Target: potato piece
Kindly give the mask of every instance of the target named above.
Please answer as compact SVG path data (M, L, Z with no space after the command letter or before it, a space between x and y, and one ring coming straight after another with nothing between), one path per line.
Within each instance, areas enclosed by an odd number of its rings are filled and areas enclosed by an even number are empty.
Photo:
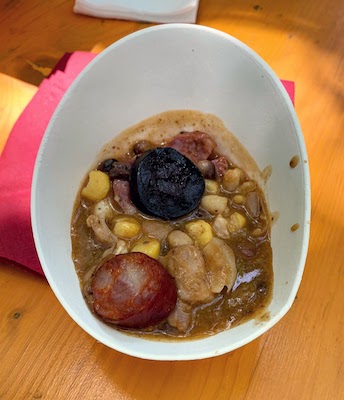
M207 193L213 194L217 194L219 191L220 187L218 182L214 180L206 179L205 180L205 189Z
M121 218L116 220L115 225L113 230L114 234L122 238L125 238L130 239L136 236L140 233L141 228L139 222L133 218L127 217L129 218Z
M108 175L102 171L94 170L89 173L89 180L86 186L82 189L81 194L84 197L94 202L104 199L107 195L110 189L110 180Z
M195 220L197 221L192 221L186 224L185 228L187 232L195 241L200 247L202 247L206 245L210 242L213 237L213 235L212 228L210 224L203 220Z
M167 238L169 246L172 247L183 245L193 244L193 241L189 235L188 235L184 232L180 230L174 230L169 234Z
M244 173L239 168L235 168L233 169L227 170L223 176L222 185L225 190L229 191L233 191L237 189L244 178Z
M136 243L132 249L131 252L140 252L145 254L155 259L159 258L161 246L159 241L157 239L153 238L144 238L146 239L142 239L137 242Z
M201 205L205 210L214 215L221 214L222 214L225 209L227 206L228 201L226 197L217 195L204 195L201 201Z
M228 220L228 228L229 232L233 233L238 231L243 228L246 224L246 219L244 216L237 212L233 212L235 213L231 214Z

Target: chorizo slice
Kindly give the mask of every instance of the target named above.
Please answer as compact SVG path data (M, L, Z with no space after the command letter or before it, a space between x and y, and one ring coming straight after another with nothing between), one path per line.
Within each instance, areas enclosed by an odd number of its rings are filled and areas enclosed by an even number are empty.
M168 272L163 267L160 262L142 253L128 253L115 256L100 266L92 278L91 287L93 296L92 305L94 311L98 316L106 321L121 327L125 327L134 329L139 328L145 328L156 324L166 319L174 308L177 300L177 290L174 280Z

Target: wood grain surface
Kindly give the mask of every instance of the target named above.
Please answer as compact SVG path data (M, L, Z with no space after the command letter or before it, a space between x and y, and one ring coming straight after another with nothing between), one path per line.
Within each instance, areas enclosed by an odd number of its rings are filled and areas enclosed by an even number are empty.
M339 400L344 398L344 185L344 2L340 0L289 0L255 0L201 0L197 23L213 27L231 34L250 46L264 58L281 78L296 81L296 109L303 131L309 156L312 186L312 218L310 247L303 280L292 309L274 328L253 342L229 354L207 360L184 362L158 362L136 359L109 349L91 338L72 321L56 299L45 279L4 261L0 263L0 399L118 399L122 400L151 399L236 399L240 400L285 399ZM100 50L121 37L150 25L144 23L99 19L72 14L73 1L59 0L0 0L0 149L4 143L15 120L35 91L32 85L37 85L45 78L62 55L75 50Z

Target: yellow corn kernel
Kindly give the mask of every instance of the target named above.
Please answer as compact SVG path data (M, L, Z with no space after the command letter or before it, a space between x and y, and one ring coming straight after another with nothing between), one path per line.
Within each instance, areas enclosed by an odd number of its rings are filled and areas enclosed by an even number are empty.
M239 192L243 194L246 194L256 189L256 183L252 181L247 181L243 183L242 184L238 189Z
M241 229L246 225L246 219L244 216L237 212L233 212L228 219L228 228L229 232L233 233L236 232Z
M116 220L115 225L113 231L114 234L122 238L125 238L130 239L136 236L140 233L140 229L141 229L139 222L133 218L127 217L129 218L121 218Z
M228 201L226 197L217 195L204 195L201 201L201 205L205 210L214 215L221 214L222 214L225 209L227 206Z
M235 195L233 198L233 203L237 205L243 205L245 202L245 197L242 195Z
M161 246L159 241L157 239L153 238L146 238L138 241L134 246L131 251L134 252L140 252L145 254L151 257L152 258L156 259L158 258L160 254L160 250Z
M217 194L219 191L219 187L220 189L219 183L213 180L207 179L205 179L205 189L207 193L213 194Z
M89 173L89 179L87 185L82 189L81 194L84 197L92 201L100 201L106 197L110 189L110 180L108 175L102 171L94 170Z
M257 228L253 230L251 234L252 236L257 237L262 235L264 231L260 228Z
M210 242L213 237L213 235L212 228L210 224L203 220L196 220L194 221L189 222L185 225L185 229L189 236L191 236L200 247L204 247L205 246Z

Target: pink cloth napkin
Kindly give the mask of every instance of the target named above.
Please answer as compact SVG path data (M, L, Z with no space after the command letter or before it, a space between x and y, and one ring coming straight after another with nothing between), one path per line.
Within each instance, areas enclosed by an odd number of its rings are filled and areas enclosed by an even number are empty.
M19 264L43 275L43 272L35 248L31 227L30 208L31 183L34 165L38 149L43 135L50 119L62 96L78 74L96 55L92 53L82 52L66 53L48 78L43 81L37 92L19 118L13 128L0 159L0 258ZM294 82L282 81L293 102L294 102Z

